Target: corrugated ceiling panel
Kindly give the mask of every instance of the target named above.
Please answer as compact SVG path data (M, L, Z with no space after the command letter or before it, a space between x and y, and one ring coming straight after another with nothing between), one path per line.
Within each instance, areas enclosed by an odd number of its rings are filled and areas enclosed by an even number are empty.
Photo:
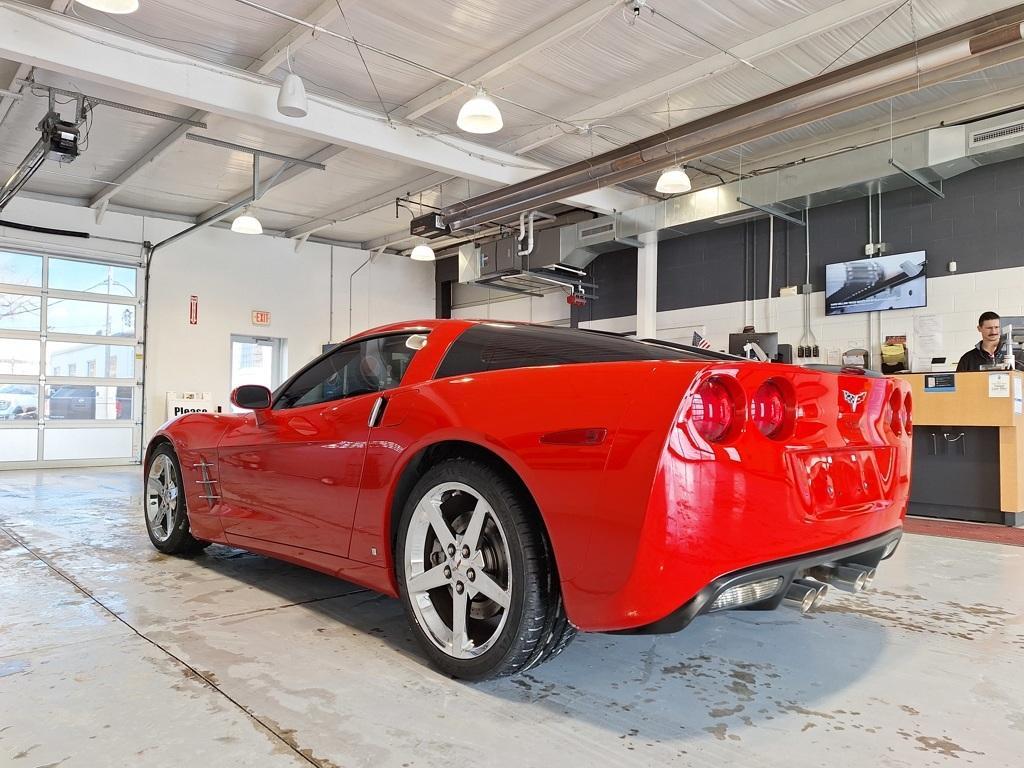
M80 5L75 6L75 14L97 25L135 38L144 40L203 59L244 69L292 28L289 22L229 0L206 0L200 3L193 0L142 0L138 11L129 15L106 14ZM277 10L301 19L319 5L320 0L275 0L271 5Z

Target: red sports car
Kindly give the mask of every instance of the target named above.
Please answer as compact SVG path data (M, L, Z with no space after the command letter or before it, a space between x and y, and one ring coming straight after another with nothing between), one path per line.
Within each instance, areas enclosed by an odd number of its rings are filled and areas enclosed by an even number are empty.
M679 630L698 615L734 608L771 609L786 599L805 609L821 600L827 585L861 589L899 542L910 484L911 402L905 382L854 369L815 369L757 362L664 342L553 327L454 320L432 320L381 327L356 336L308 364L273 393L259 385L238 387L231 401L252 414L188 414L164 425L150 442L145 459L147 528L155 548L168 553L194 552L215 541L317 569L401 599L420 643L436 667L455 677L480 679L523 671L560 653L578 631L661 633Z

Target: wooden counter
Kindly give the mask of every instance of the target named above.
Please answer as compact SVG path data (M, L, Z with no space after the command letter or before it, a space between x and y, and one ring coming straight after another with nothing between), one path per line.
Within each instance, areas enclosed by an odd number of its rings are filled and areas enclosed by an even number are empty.
M1016 397L1024 388L1024 374L1017 372L1001 372L1010 377L1008 397L990 396L990 377L1000 372L977 372L950 374L908 374L899 376L911 385L913 392L913 422L915 426L915 466L926 449L929 454L936 452L936 434L948 442L954 442L958 433L947 430L958 428L990 428L998 431L998 464L999 506L1005 525L1024 525L1024 412L1024 404ZM932 387L934 376L953 376L955 391L935 391ZM933 430L929 433L928 427L943 427L948 431ZM920 440L930 441L931 445L921 446ZM963 447L961 456L967 458L967 449ZM914 506L914 495L912 490L911 514ZM980 519L972 515L960 519Z

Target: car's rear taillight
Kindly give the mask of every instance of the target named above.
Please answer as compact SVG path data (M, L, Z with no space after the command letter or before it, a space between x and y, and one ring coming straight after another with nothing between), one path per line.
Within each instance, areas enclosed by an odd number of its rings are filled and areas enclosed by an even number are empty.
M889 400L886 412L887 420L893 433L898 436L902 434L904 427L904 414L902 406L903 402L899 390L893 392Z
M754 394L750 404L750 417L761 433L770 438L776 438L784 436L787 424L787 415L790 409L790 404L781 386L772 379L763 383Z
M703 382L694 394L691 410L691 423L699 435L709 442L719 442L729 437L737 423L737 399L726 384L720 378L714 377Z
M909 392L904 399L904 428L907 435L912 434L913 423L912 422L912 400Z

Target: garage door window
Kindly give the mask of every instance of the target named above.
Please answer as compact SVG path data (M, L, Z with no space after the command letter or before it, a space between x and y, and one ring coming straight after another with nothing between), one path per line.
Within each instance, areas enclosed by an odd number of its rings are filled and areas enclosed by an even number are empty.
M0 467L128 463L138 460L141 441L139 382L142 366L139 295L140 268L135 264L16 252L0 249Z

